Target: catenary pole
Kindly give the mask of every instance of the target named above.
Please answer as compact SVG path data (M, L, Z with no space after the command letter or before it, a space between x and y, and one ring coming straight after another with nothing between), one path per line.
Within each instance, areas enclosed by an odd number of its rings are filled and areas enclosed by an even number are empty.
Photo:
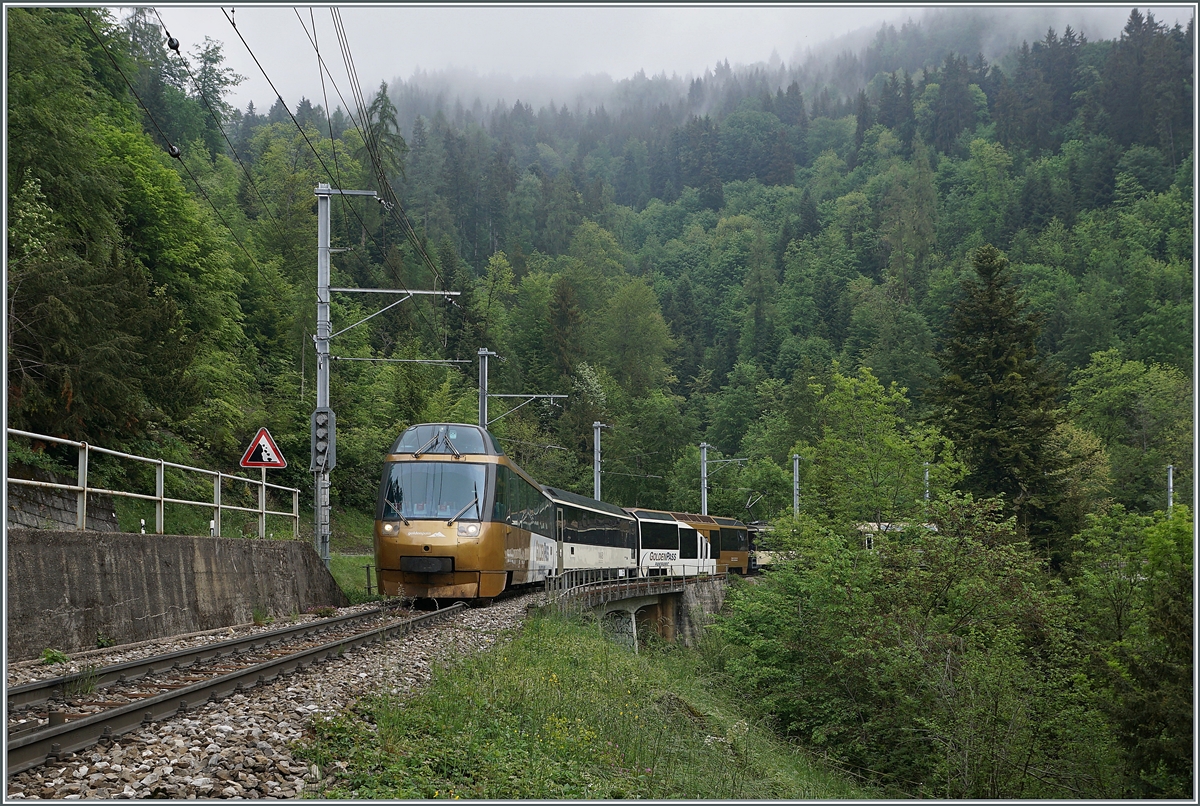
M488 421L488 355L496 355L482 347L478 349L480 378L479 383L479 398L478 409L479 425L487 429Z
M594 421L593 425L594 435L593 468L593 477L594 499L598 501L601 500L601 485L600 472L601 460L600 431L604 424L598 421Z
M794 518L798 518L799 508L799 496L800 492L799 483L799 462L800 456L797 454L793 454L793 514Z

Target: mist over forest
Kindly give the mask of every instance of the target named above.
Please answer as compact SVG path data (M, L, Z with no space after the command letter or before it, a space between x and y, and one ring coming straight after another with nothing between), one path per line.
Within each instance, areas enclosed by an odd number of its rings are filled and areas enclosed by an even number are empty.
M1049 28L1061 32L1068 26L1094 40L1116 38L1128 17L1125 8L1053 7L916 9L901 22L866 27L808 48L796 47L790 54L766 53L755 63L732 62L728 65L735 74L761 72L772 92L797 80L807 93L829 83L851 96L879 71L906 70L911 73L937 66L949 52L977 56L1011 69L1004 61L1025 42L1038 42ZM693 79L712 80L712 67L699 73L681 71L615 76L603 73L578 76L512 75L501 70L482 72L453 67L438 69L421 69L408 76L395 75L387 79L402 127L407 135L417 114L429 117L438 109L453 117L460 106L484 126L494 111L510 108L517 100L536 109L552 104L557 108L565 104L576 115L603 106L611 113L620 112L627 104L640 102L669 103L685 96ZM905 51L877 62L862 58L874 42L895 42L903 32L910 41ZM714 53L713 67L728 61ZM692 110L702 115L709 109Z

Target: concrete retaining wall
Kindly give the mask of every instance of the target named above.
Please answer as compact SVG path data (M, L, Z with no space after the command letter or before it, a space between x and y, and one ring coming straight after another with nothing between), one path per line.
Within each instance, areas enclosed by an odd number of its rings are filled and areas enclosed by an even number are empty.
M16 484L8 484L7 528L64 529L75 529L77 524L77 494L50 488L39 488ZM118 532L117 518L111 496L90 493L87 500L86 528L91 531ZM38 472L32 476L37 479L57 483L76 483L74 478L63 480L52 474Z
M311 546L306 542L22 529L9 529L7 535L7 650L12 661L38 656L45 647L69 652L95 648L99 633L121 644L250 622L256 609L280 618L319 605L345 606L348 601Z

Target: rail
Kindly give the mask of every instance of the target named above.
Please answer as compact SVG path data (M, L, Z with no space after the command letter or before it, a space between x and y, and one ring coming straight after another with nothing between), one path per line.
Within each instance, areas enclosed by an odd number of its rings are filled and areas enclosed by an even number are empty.
M7 483L31 487L56 489L77 493L76 528L80 531L86 530L87 498L89 493L155 501L155 534L163 534L166 503L213 508L212 533L221 536L221 515L225 510L258 514L258 537L266 538L266 515L289 517L292 521L293 537L299 537L299 490L254 479L121 452L56 437L8 428L7 435L25 437L51 443L77 447L78 453L78 474L76 485L8 477ZM156 466L155 495L95 487L88 484L89 457L92 452L149 464ZM201 501L168 497L165 493L165 472L167 468L197 473L213 477L213 499ZM225 480L237 480L258 488L258 508L221 503L222 484ZM267 509L267 489L292 493L292 511L288 512Z
M653 576L631 576L628 572L634 569L575 569L547 577L545 583L548 606L564 611L581 606L590 607L610 601L647 595L680 592L687 583L705 579L725 579L726 572L715 572L711 564L689 564L676 562L671 565L672 572Z

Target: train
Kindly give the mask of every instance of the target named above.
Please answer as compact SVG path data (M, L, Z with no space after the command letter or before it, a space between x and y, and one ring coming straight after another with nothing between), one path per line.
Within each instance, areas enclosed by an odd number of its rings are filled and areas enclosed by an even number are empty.
M426 423L410 426L395 441L386 456L377 499L374 527L376 581L381 594L421 599L489 600L510 589L542 583L548 578L579 569L604 569L619 579L674 574L750 573L748 527L734 519L637 507L628 509L556 488L541 485L506 455L495 436L481 426L457 423Z

